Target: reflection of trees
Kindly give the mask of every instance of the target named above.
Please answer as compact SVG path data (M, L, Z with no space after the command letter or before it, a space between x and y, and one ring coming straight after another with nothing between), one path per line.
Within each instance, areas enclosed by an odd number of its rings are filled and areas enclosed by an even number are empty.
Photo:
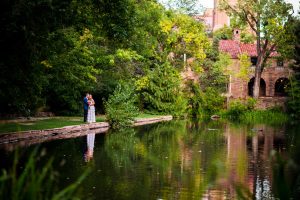
M105 152L113 164L114 173L123 171L120 174L122 178L115 183L114 189L119 195L125 193L128 198L139 196L140 199L153 199L157 198L170 199L215 198L235 198L242 197L247 198L256 192L260 195L271 195L269 187L271 187L272 181L270 177L272 172L269 160L269 154L277 140L282 142L281 135L276 133L276 129L265 126L263 127L254 127L254 130L264 129L264 133L260 132L253 132L250 127L242 126L237 126L220 122L210 122L172 121L170 122L135 128L136 132L132 129L116 133L108 134L105 143ZM261 184L268 182L267 187ZM144 192L140 192L142 186Z
M109 157L115 168L115 169L119 169L120 167L124 167L125 169L129 169L133 167L133 162L135 158L135 144L139 143L138 142L138 138L135 135L135 130L131 128L127 128L129 129L123 129L113 133L109 133L106 138L105 143L105 147L104 147L108 157Z
M137 185L133 185L126 178L118 181L115 186L118 194L122 194L122 192L130 187L132 195L142 195L142 198L158 198L155 195L159 194L160 198L167 199L173 199L201 197L208 187L209 183L213 183L217 171L221 171L220 167L217 163L219 157L223 157L221 153L225 150L220 148L223 138L221 130L207 132L206 128L203 129L203 124L197 124L198 128L190 127L187 121L172 121L170 122L137 128L139 135L135 134L132 129L122 132L108 134L105 144L105 149L106 153L114 165L114 169L118 169L122 166L127 178L133 176L138 180L142 182L143 190L149 193L141 194Z
M280 199L298 199L300 195L300 133L299 135L300 130L300 126L295 127L287 127L286 130L288 130L287 139L287 150L290 154L286 154L280 147L273 153L272 157L273 177L273 185L275 196Z

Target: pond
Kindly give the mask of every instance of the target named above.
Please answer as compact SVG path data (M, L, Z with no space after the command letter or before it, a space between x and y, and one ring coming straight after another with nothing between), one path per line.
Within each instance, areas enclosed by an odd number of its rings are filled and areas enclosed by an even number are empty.
M92 169L79 187L79 193L83 199L138 199L272 199L295 199L300 193L300 179L299 172L300 144L299 127L284 125L273 127L264 124L252 125L243 125L216 121L204 122L182 120L153 124L120 131L96 134L92 131L88 134L80 137L50 141L39 144L27 145L23 143L11 146L9 144L0 146L1 159L1 168L10 168L16 149L18 149L20 160L25 160L38 145L37 168L54 156L53 168L57 173L57 186L62 188L76 181L87 169ZM21 172L25 165L23 161L18 167Z

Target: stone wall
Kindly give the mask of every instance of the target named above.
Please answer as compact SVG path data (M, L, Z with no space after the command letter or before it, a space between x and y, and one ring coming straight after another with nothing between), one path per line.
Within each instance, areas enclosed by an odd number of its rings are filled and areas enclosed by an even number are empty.
M250 78L254 78L254 72L255 68L253 67L252 66L247 81L245 78L244 80L238 77L238 74L240 69L239 60L237 59L232 59L232 64L229 68L230 74L230 82L228 90L229 96L233 98L241 98L243 99L248 97L248 82L252 79ZM271 59L269 63L269 66L265 68L263 72L261 77L264 81L266 85L266 97L273 97L275 94L275 84L278 79L283 78L290 78L290 77L293 73L294 72L287 67L288 63L287 63L282 67L278 67L275 59Z
M286 109L286 105L285 104L287 100L287 97L260 97L257 102L256 107L257 109L261 109L264 110L269 108L278 107L282 108L284 110Z

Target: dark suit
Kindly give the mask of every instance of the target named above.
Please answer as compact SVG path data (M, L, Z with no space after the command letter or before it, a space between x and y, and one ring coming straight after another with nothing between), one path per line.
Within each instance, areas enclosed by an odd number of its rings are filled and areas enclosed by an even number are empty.
M88 103L88 99L86 96L83 101L84 105L84 122L88 121L87 120L88 108L89 107Z

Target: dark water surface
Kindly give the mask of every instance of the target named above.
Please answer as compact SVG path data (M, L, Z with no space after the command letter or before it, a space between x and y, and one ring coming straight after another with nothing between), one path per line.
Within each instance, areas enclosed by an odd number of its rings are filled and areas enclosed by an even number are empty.
M105 134L96 134L92 132L85 136L69 139L56 140L28 146L24 143L20 144L19 151L22 155L21 159L25 159L37 145L45 161L54 156L54 168L59 174L58 186L62 187L74 182L88 167L93 169L80 187L83 198L100 199L142 199L250 199L297 199L300 189L299 163L300 153L300 128L286 126L272 127L265 125L238 125L213 121L207 123L188 121L173 121L144 126L117 132L109 132ZM0 145L1 168L10 168L16 145Z

